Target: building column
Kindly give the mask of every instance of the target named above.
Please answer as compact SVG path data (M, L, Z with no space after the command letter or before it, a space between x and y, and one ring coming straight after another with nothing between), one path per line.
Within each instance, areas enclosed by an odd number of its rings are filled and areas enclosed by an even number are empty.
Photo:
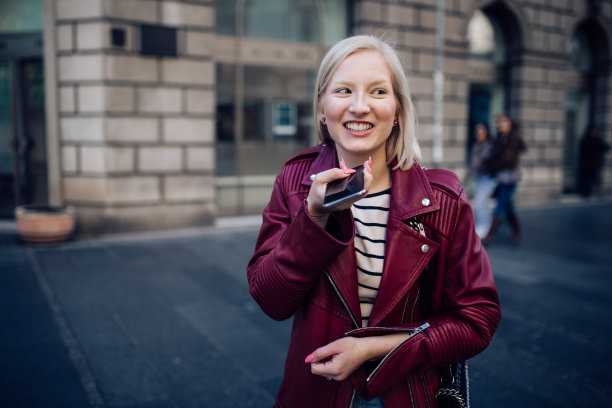
M57 143L60 159L58 164L62 203L76 206L79 215L81 232L86 234L110 231L143 230L202 225L211 223L215 213L214 167L215 107L213 47L214 43L214 3L155 0L112 1L108 0L53 0L55 48L54 61L45 61L57 67L54 77L48 79L56 83ZM150 39L142 25L165 30L170 45L176 44L176 54L160 56L142 53L142 40Z

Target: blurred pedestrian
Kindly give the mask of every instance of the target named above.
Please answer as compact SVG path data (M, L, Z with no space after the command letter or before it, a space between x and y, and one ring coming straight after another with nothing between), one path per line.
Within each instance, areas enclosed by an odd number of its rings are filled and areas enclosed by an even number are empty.
M496 206L493 212L493 218L488 232L482 243L490 245L505 216L512 230L511 241L515 243L521 240L521 228L519 219L515 209L514 196L520 176L519 169L519 162L520 156L526 149L526 145L522 137L519 124L504 113L497 115L496 122L497 134L490 157L483 164L493 172L497 185L495 189Z
M416 118L404 70L395 51L387 44L372 36L349 37L332 47L322 61L315 86L314 113L320 144L288 160L276 180L270 201L263 212L263 222L247 272L251 295L271 318L280 320L293 317L292 334L283 378L274 407L374 407L437 407L434 395L440 384L439 367L472 357L488 345L500 319L498 296L486 252L474 231L473 212L455 174L444 170L425 170L419 165L420 150L416 137ZM365 194L332 208L322 206L328 182L349 177L357 165L364 165Z
M491 195L495 188L496 183L491 170L486 165L486 160L491 154L492 148L492 144L488 127L485 123L477 123L475 130L476 140L472 147L470 163L466 177L466 182L470 183L474 182L474 194L472 202L475 216L476 232L482 239L490 228L492 214L489 207Z
M585 133L580 143L579 164L577 190L583 197L588 198L591 194L594 188L598 187L601 180L600 175L604 160L604 156L610 147L603 139L599 137L597 130L594 126L590 126Z

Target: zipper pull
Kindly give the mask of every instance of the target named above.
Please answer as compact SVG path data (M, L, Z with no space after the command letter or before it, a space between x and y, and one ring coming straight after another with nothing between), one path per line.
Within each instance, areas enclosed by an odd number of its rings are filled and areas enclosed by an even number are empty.
M414 329L414 334L416 334L420 333L426 329L430 327L430 324L426 322Z

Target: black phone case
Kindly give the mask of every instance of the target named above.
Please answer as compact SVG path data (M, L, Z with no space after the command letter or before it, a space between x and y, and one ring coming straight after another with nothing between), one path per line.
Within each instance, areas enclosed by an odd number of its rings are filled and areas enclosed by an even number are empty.
M361 165L353 169L357 171L349 177L328 183L324 199L324 206L331 206L363 193L364 189L364 173L363 175L364 166Z

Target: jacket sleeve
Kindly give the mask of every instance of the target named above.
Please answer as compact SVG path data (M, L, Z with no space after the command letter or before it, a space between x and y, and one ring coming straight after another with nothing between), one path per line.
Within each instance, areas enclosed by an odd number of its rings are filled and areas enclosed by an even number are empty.
M337 226L341 231L328 232L324 230L312 219L307 210L305 200L294 198L300 205L292 215L286 195L283 190L283 174L281 173L275 183L271 198L263 213L263 221L256 244L255 252L247 267L247 274L250 293L265 313L275 320L283 320L292 316L308 294L314 284L330 264L353 240L352 218L349 211L338 212L331 216L328 225ZM346 242L335 237L346 237Z
M444 262L444 283L441 310L432 317L410 325L414 327L426 322L430 324L428 328L403 342L384 358L377 368L375 374L366 379L365 374L356 372L353 382L362 396L370 398L380 394L394 386L414 370L423 370L465 360L474 356L486 348L489 344L501 318L498 295L494 282L489 259L474 230L473 214L463 190L457 204L457 213L448 251L440 262ZM368 336L367 330L359 335Z

